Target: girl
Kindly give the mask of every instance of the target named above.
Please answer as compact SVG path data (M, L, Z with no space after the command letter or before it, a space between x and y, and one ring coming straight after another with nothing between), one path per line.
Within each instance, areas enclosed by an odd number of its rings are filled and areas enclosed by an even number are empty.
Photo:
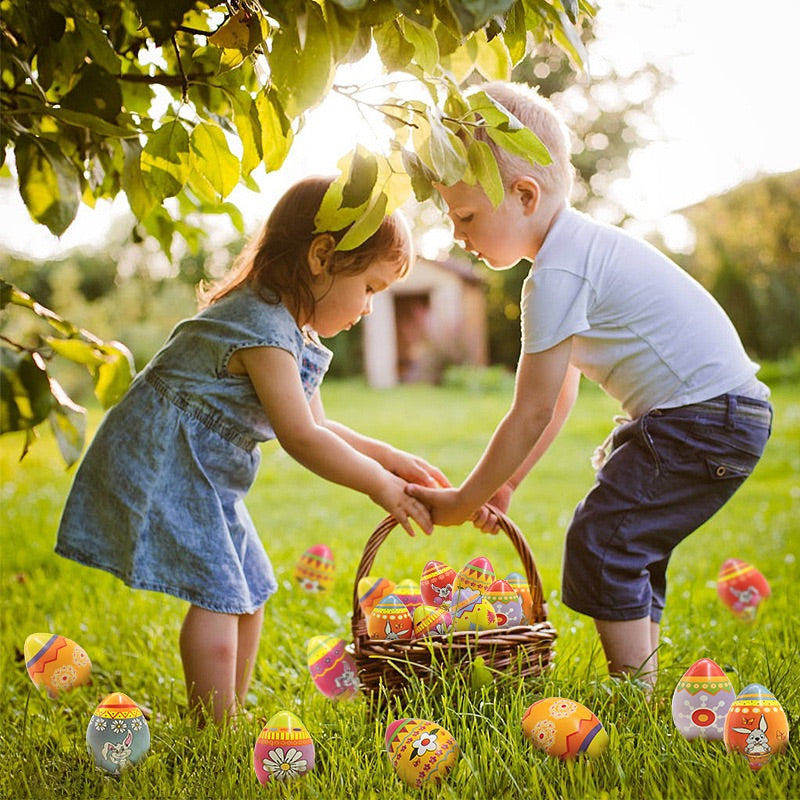
M318 390L332 353L317 340L350 328L371 311L373 296L406 274L412 258L409 231L397 216L386 217L376 234L349 253L335 250L340 233L315 233L315 217L331 178L308 178L290 188L276 206L261 231L242 252L232 273L203 297L205 306L196 316L177 325L165 345L137 377L123 399L106 415L76 474L59 527L56 553L111 572L132 587L168 593L191 603L180 633L180 649L191 709L208 709L218 724L244 701L259 643L264 603L278 588L273 569L243 502L261 463L258 443L276 438L291 457L324 478L367 494L413 535L411 518L428 534L433 528L427 507L404 492L407 481L447 486L444 474L421 459L361 435L325 417Z

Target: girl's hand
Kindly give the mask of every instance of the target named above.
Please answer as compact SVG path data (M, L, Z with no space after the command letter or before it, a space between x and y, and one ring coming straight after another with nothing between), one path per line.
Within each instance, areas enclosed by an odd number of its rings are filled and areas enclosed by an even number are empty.
M448 487L452 485L440 470L423 459L417 456L395 448L389 447L381 460L382 464L386 469L410 483L415 483L432 488L441 487Z
M434 524L445 526L459 525L472 518L476 512L472 509L465 507L461 498L460 491L454 488L428 488L413 484L409 484L406 488L407 493L429 506Z
M484 504L475 514L472 519L473 525L479 530L486 533L495 534L500 531L500 527L498 518L488 506ZM498 491L488 502L489 505L504 513L507 513L513 492L513 488L509 483L505 483Z
M430 512L426 505L406 492L406 481L386 471L386 480L378 493L371 495L371 499L386 510L406 531L412 537L416 534L409 520L414 520L424 533L430 535L433 530L433 520Z

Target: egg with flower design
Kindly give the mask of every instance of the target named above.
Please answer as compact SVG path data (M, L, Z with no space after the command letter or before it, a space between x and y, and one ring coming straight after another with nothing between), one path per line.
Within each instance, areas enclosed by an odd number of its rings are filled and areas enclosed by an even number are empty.
M406 783L415 788L437 784L444 780L459 758L460 750L454 737L445 729L436 723L421 719L406 718L391 722L387 727L385 735L386 750L395 773Z
M92 666L89 656L82 647L70 639L61 635L46 633L35 633L28 636L24 644L24 655L27 671L34 684L40 688L45 688L48 696L52 699L58 698L61 692L69 691L77 687L91 683L90 675Z
M549 697L533 703L525 711L522 721L522 727L525 734L535 747L550 756L565 760L575 759L580 757L597 758L605 752L609 742L609 737L596 715L580 703L564 697Z
M303 776L312 770L315 764L315 750L313 741L307 729L300 719L290 711L282 710L271 717L258 736L254 749L253 762L257 778L262 785L266 785L269 781L283 782Z
M150 748L150 731L142 710L125 693L115 692L106 696L96 708L90 720L86 734L86 744L88 752L92 755L96 766L111 775L118 775L125 769L136 764L144 758Z
M493 607L497 616L498 627L514 627L522 624L522 604L520 598L508 582L501 579L494 582L487 590L485 598Z
M301 556L294 569L294 578L301 588L312 593L324 593L330 590L334 583L336 570L334 557L330 548L323 544L318 544L308 548Z

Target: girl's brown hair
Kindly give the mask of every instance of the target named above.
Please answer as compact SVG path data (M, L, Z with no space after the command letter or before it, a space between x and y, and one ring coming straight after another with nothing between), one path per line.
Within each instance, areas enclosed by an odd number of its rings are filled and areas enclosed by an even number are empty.
M313 239L327 232L315 230L315 219L324 195L334 177L309 177L292 185L276 204L260 231L248 243L237 258L229 274L200 294L201 305L210 305L242 286L249 285L269 304L283 302L296 319L310 319L314 309L314 298L311 287L312 277L308 262L308 252ZM336 250L328 266L330 275L362 273L378 258L396 263L399 277L403 277L409 270L413 257L411 238L407 225L399 215L393 214L384 218L378 230L362 244L349 251ZM345 230L327 233L338 243Z

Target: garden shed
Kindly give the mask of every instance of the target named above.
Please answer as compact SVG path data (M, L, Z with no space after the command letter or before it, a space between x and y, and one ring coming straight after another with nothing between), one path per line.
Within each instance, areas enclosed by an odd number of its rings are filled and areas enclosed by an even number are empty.
M379 388L390 387L400 382L438 382L447 366L454 364L484 366L488 363L488 340L485 283L468 260L452 256L444 260L418 258L409 276L375 296L372 314L363 320L363 345L365 374L370 385Z

